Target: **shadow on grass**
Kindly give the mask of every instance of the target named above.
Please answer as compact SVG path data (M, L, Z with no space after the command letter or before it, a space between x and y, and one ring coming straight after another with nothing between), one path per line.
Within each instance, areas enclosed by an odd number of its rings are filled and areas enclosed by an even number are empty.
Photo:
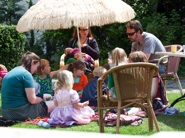
M171 129L169 129L170 127L173 131L185 131L185 126L184 128L185 120L185 115L184 117L183 113L185 110L185 100L183 100L181 101L176 103L173 107L178 108L179 108L180 112L178 114L172 115L168 115L162 114L164 115L158 115L157 118L158 122L163 124L165 125L161 125L164 127L160 129L169 130ZM169 106L173 101L181 96L180 93L167 93L167 97L168 97L170 104L169 102ZM165 127L169 127L169 128L163 128Z
M184 128L185 120L185 116L183 116L183 112L178 113L180 114L170 115L161 115L157 116L157 118L158 122L162 123L167 126L171 128L175 131L185 131L185 126Z

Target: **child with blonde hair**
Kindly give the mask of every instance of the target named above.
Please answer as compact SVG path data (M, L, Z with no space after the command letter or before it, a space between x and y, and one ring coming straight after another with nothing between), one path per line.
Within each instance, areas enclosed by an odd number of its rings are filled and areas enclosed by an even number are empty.
M127 63L127 55L124 49L117 47L116 48L112 50L111 55L111 59L109 60L110 68L114 68L112 67L123 65ZM114 98L118 97L116 96L116 92L114 86L115 86L114 83L113 75L111 73L108 77L108 85L110 97L111 96Z
M97 84L98 78L102 76L107 70L104 67L100 66L96 68L93 71L94 79L93 79L90 81L88 83L85 87L82 94L81 102L87 101L88 99L89 103L89 106L95 106L96 108L97 104ZM103 85L103 91L106 91L106 88L104 84Z
M109 61L110 67L118 66L123 64L127 63L127 55L124 49L117 47L113 49L111 53L111 59Z
M91 117L95 114L93 110L88 106L89 101L86 101L82 103L78 102L80 101L77 91L72 89L74 81L72 72L71 72L67 70L61 70L57 76L58 80L56 84L57 85L55 90L54 99L55 103L56 101L57 107L51 112L50 116L49 123L55 125L69 125L69 126L73 124L87 124L91 121Z
M36 83L37 81L40 85L40 93L43 94L49 94L53 95L52 79L53 78L58 75L56 74L61 70L53 71L51 73L51 69L49 61L45 59L41 59L40 65L37 69L37 75L35 77Z

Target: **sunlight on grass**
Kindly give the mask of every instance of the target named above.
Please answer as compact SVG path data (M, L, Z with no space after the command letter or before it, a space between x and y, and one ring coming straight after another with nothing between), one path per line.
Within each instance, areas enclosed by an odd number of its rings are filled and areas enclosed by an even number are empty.
M185 100L177 103L174 107L178 108L180 109L180 113L176 115L158 115L157 118L161 131L185 131L184 123L185 121L185 116L183 116L183 112L185 111ZM150 132L148 130L148 120L147 118L143 118L143 123L139 126L129 126L131 125L125 126L121 126L120 129L120 134L137 135L151 135L155 133L156 133L155 124L154 127L154 131ZM73 131L91 132L95 132L99 133L99 127L97 122L91 122L90 124L84 125L77 125L70 127L60 128L62 127L53 127L49 128L50 131L54 130ZM36 129L40 129L49 130L33 124L18 123L18 124L12 126L10 127L19 128L25 128ZM179 93L169 93L167 94L170 104L177 98L181 96L180 95ZM115 125L114 127L105 127L105 133L111 133L115 134L116 129ZM0 99L0 108L1 106L1 97ZM1 111L0 114L1 116Z

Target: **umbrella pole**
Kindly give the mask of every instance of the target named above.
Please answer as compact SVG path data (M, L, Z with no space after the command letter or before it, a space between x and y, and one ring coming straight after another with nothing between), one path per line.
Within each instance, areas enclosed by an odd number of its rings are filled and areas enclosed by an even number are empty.
M78 45L80 53L80 60L83 61L82 56L81 48L80 43L79 28L80 27L77 27L77 31L78 41Z

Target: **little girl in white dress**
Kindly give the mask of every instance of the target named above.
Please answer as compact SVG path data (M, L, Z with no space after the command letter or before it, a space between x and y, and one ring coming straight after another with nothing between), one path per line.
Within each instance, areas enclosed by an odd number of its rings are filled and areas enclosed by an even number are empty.
M72 89L74 81L72 72L65 70L61 70L63 71L60 71L57 77L58 77L58 80L56 84L57 85L55 90L54 99L56 103L58 106L52 111L50 115L50 119L48 119L48 122L53 125L65 125L69 126L73 124L86 124L90 123L92 116L95 114L93 110L88 106L89 102L87 101L82 103L78 102L80 101L78 93L74 90Z

